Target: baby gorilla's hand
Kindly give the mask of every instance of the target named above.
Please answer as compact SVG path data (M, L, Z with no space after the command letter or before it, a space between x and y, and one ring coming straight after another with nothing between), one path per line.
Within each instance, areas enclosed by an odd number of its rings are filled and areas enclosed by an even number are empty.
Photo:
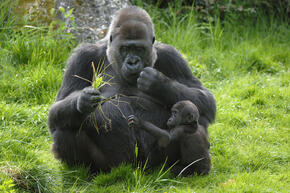
M132 127L138 128L139 124L140 126L140 121L137 117L133 115L129 115L128 118L128 124L130 128L134 128Z

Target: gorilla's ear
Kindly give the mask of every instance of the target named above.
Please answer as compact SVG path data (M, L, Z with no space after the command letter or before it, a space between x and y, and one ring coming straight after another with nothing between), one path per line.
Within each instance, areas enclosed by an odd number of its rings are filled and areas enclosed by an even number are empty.
M110 35L110 44L112 41L112 35Z
M198 126L198 119L197 121L194 115L195 114L190 114L192 113L189 114L185 117L186 119L187 124L191 125L193 129L194 127L195 130L192 132L195 132L197 128Z
M155 41L155 36L153 36L152 43L153 45Z
M185 117L187 123L194 123L196 121L194 115L190 113Z

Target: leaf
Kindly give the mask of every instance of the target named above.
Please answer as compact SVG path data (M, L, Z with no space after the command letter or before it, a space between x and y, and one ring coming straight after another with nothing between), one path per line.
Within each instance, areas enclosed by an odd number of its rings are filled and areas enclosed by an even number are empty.
M99 76L100 77L96 76L95 81L94 80L92 84L93 88L98 89L102 83L103 81L103 77Z
M63 15L65 15L65 9L61 6L60 5L59 10Z

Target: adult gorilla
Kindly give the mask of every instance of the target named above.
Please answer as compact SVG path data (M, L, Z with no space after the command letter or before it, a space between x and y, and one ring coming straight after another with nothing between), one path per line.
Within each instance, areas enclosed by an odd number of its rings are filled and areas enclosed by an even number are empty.
M52 150L57 158L69 164L85 164L95 171L101 170L105 171L122 163L131 163L135 161L135 146L137 142L139 152L138 157L139 161L145 161L147 157L151 166L162 164L168 155L169 164L174 163L180 156L178 145L172 143L165 149L158 148L156 139L145 131L132 129L128 127L126 116L134 114L143 120L151 122L160 128L166 128L166 123L169 117L172 105L181 100L189 100L196 104L200 113L199 123L207 131L208 124L214 121L216 109L215 99L209 91L203 87L200 81L192 75L187 63L173 47L160 43L154 43L155 39L153 27L150 17L143 9L136 7L128 7L120 10L112 21L107 38L94 44L85 44L77 48L67 62L64 78L55 103L50 109L48 123L54 142ZM85 79L92 80L93 75L92 62L102 68L106 72L105 80L111 82L105 86L95 91ZM108 102L102 98L117 96ZM98 104L102 105L102 110L96 108ZM98 126L97 130L95 122Z

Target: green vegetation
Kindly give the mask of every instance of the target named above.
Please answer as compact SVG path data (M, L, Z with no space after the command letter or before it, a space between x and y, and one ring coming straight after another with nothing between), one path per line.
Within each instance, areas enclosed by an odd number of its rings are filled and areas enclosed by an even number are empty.
M0 5L0 192L183 192L290 192L290 148L289 144L290 130L290 71L290 30L287 16L260 12L242 18L235 14L229 14L222 20L215 16L214 22L198 22L194 11L189 10L181 14L176 14L180 7L161 9L145 6L152 16L155 26L157 40L173 45L186 57L193 72L215 95L218 108L216 122L209 127L212 162L212 170L208 176L197 176L185 178L174 178L161 168L153 171L145 171L141 168L125 165L113 169L111 173L90 177L87 170L82 167L69 168L55 160L50 152L51 137L46 124L48 109L54 101L61 83L66 60L76 44L71 35L63 33L63 25L52 23L41 26L30 23L23 25L13 17L10 1L4 0Z

